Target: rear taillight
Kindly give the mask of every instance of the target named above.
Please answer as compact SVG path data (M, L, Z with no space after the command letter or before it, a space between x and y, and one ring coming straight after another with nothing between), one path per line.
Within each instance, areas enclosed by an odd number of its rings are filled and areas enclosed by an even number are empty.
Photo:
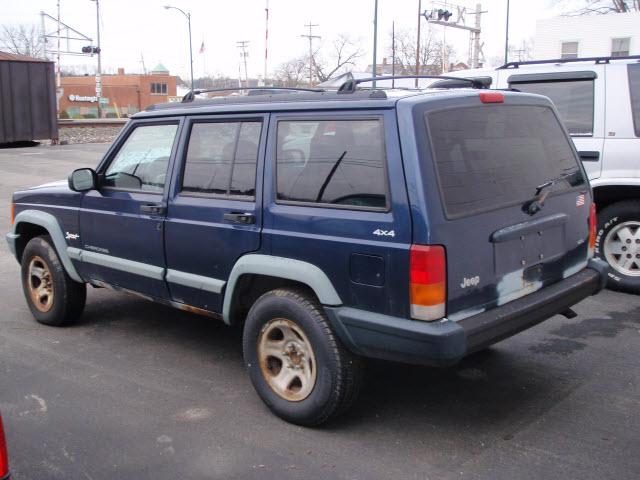
M11 203L10 212L10 225L12 225L14 224L15 216L15 203Z
M2 417L0 415L0 478L3 478L8 475L9 471L8 462L6 439L4 433L2 421Z
M445 316L446 292L446 257L444 247L438 246L412 245L410 251L410 312L413 319L428 321L437 320Z
M589 224L589 257L593 257L595 252L596 236L597 222L596 211L596 207L595 203L591 203L590 207Z

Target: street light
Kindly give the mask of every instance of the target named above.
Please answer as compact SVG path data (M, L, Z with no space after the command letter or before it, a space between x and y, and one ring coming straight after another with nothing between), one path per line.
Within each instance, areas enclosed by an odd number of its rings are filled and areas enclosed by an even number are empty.
M186 18L188 23L189 41L190 65L191 90L194 90L193 69L192 45L191 24L191 18L190 13L186 12L179 8L174 6L166 5L163 7L168 10L169 9L173 9L178 11L183 14Z

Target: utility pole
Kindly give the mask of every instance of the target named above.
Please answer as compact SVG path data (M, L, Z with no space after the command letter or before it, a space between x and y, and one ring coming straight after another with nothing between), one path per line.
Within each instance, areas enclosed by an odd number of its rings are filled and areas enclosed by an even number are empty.
M395 46L395 21L393 21L392 24L392 77L395 77L396 51ZM392 88L395 88L395 78L392 78Z
M420 48L421 26L421 17L422 13L421 0L418 0L418 18L417 35L416 54L415 71L415 75L419 75L420 69ZM415 87L417 88L419 83L419 79L417 77L415 80Z
M265 47L264 68L264 72L263 81L265 86L267 85L267 81L268 59L268 36L269 14L269 0L266 0L265 15Z
M246 50L248 46L249 42L250 41L239 41L237 42L236 43L238 48L241 50L240 55L243 60L244 64L245 80L245 87L248 87L248 80L247 61L248 53Z
M309 45L309 86L313 85L313 40L322 38L318 36L313 35L312 28L319 26L319 24L312 24L310 20L309 23L305 25L309 30L309 35L301 35L301 37L308 39Z

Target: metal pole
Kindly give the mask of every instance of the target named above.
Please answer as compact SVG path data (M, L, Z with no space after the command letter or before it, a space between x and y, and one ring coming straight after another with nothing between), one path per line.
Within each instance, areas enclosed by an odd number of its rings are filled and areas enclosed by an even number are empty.
M313 66L312 68L313 63L312 42L312 27L313 26L309 25L309 76L309 86L312 86Z
M507 0L506 21L505 45L505 64L509 63L508 62L508 53L509 31L509 16L510 0Z
M193 64L192 47L192 42L191 23L191 19L190 12L186 14L188 22L189 40L190 63L191 87L191 90L194 90Z
M421 4L421 0L419 0L418 5L418 18L417 33L416 54L415 75L420 75L420 48L421 26L421 15L422 11ZM417 77L415 80L415 87L417 88L419 82Z
M59 107L61 95L61 76L60 53L60 1L58 0L57 5L57 47L56 70L56 93L57 105L58 117L60 114L60 107Z
M269 14L269 0L266 0L265 17L265 46L264 69L264 76L263 80L265 87L267 84L267 80L268 58L268 36Z
M373 88L376 88L376 82L375 78L377 75L377 28L378 6L378 0L375 0L374 13L374 28L373 51L373 79L374 77L373 84Z
M96 77L96 95L98 104L97 107L97 117L102 119L101 93L102 89L101 80L101 60L100 37L100 21L99 4L99 0L95 0L96 2L96 10L97 32L97 43L96 47L98 50L97 56L98 58L98 69Z

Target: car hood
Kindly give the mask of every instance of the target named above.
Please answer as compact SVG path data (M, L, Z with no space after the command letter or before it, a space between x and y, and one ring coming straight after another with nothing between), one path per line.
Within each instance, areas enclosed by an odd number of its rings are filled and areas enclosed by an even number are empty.
M61 180L46 183L24 190L13 193L13 202L17 204L22 203L50 205L51 206L78 206L81 198L81 194L70 189L66 180Z

